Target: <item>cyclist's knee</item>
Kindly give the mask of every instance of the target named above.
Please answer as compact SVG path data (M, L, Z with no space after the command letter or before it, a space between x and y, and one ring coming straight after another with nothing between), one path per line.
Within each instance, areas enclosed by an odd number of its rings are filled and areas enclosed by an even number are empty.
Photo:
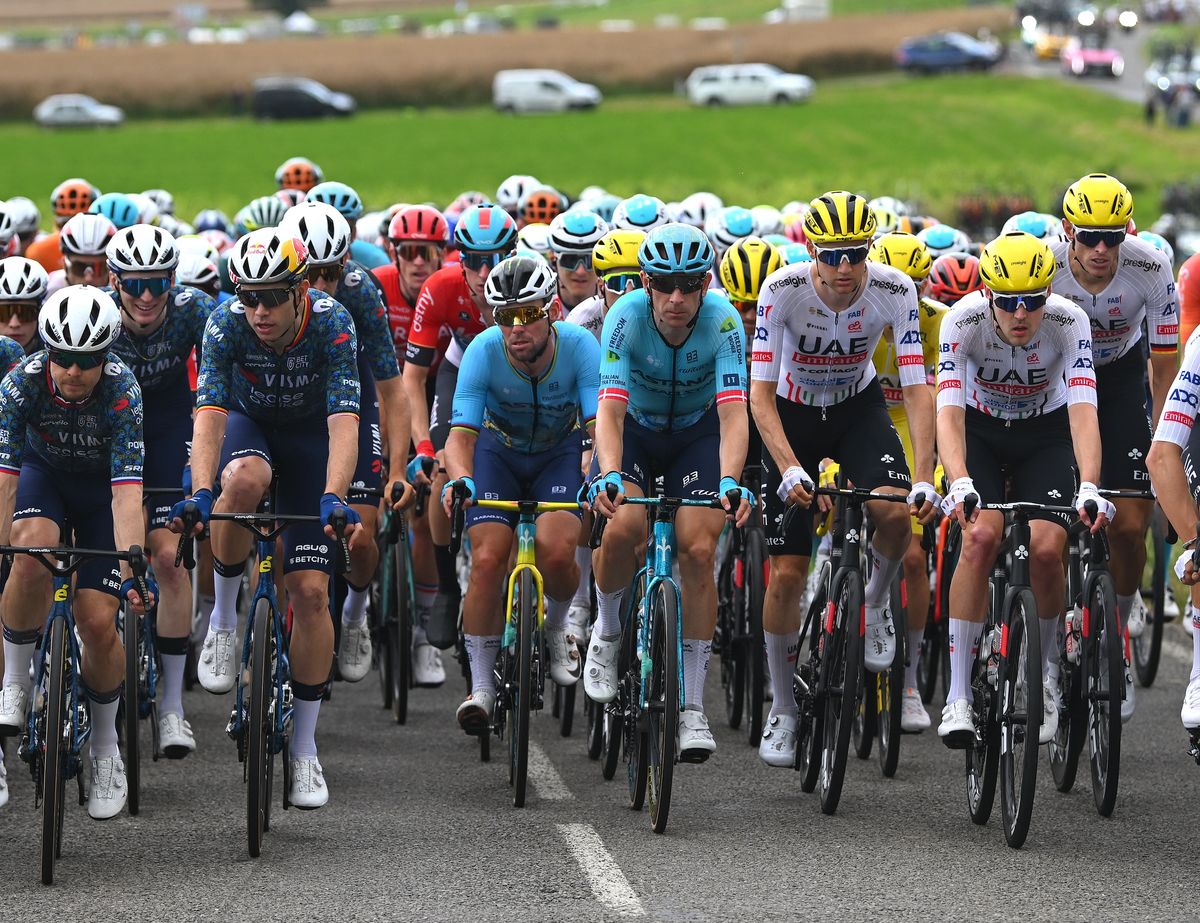
M294 618L304 621L322 618L329 622L328 603L328 578L324 573L316 571L301 571L289 575L287 581L287 591L288 601L291 606Z
M105 649L116 642L115 617L119 603L115 597L101 591L84 589L77 592L73 607L73 614L78 631L84 647L94 652Z
M926 555L925 551L919 542L912 542L904 554L903 567L906 578L910 579L926 572Z
M59 540L60 530L57 524L52 520L40 517L34 517L14 520L12 527L11 536L12 544L20 546L37 546L56 545ZM29 563L45 573L44 568L30 557L23 555L18 555L14 561L14 568L18 561Z
M789 596L802 589L807 577L807 559L798 555L782 555L770 557L770 586L783 590Z
M488 583L496 581L507 572L509 561L509 548L493 542L472 543L471 564L471 574L473 582L476 578Z
M1063 554L1065 533L1061 538L1053 533L1038 534L1034 533L1031 537L1031 569L1046 576L1059 575L1063 574Z
M715 560L716 547L712 536L707 534L699 534L680 539L678 549L680 564L681 568L695 568L711 573Z
M982 570L988 570L994 562L999 548L1001 537L1000 529L997 524L992 522L990 517L981 516L979 520L968 529L964 531L959 566Z
M245 504L253 504L254 509L270 487L271 477L271 466L262 458L254 456L231 460L224 468L221 478L222 494L218 501L225 500L223 505L239 510L248 510L253 508Z

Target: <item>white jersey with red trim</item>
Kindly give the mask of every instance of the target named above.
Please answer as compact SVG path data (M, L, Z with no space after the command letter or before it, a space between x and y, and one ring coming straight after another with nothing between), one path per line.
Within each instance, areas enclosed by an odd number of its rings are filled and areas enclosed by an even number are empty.
M983 291L965 295L944 317L941 327L937 381L937 410L947 406L968 407L1004 420L1024 419L1052 412L1065 404L1088 403L1096 405L1096 382L1092 356L1092 342L1087 315L1069 301L1051 294L1042 310L1041 324L1033 340L1024 346L1012 346L1001 338L992 316L992 310Z
M1051 288L1054 294L1068 299L1088 315L1092 331L1094 365L1099 368L1122 358L1140 343L1145 321L1151 352L1170 355L1178 351L1179 311L1172 269L1160 250L1133 235L1127 235L1117 254L1117 268L1113 278L1102 292L1094 295L1083 288L1072 272L1068 260L1070 242L1064 239L1050 244L1058 267Z
M1154 441L1170 442L1185 448L1188 446L1200 403L1200 347L1200 327L1189 338L1185 347L1182 364L1171 387L1154 435Z
M590 332L599 342L603 324L605 303L603 297L599 295L594 295L585 299L571 309L566 318L568 322L584 328Z
M778 382L777 393L790 401L814 407L829 407L858 393L877 378L872 355L885 328L891 326L895 333L896 359L901 387L926 383L915 287L906 274L886 265L868 262L861 292L848 308L836 312L823 301L813 286L820 283L814 274L814 263L790 264L769 275L763 283L758 304L758 318L752 355L752 379Z

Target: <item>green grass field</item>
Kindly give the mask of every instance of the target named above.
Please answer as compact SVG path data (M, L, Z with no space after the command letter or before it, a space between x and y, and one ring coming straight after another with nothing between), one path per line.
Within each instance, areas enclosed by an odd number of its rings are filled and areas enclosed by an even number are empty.
M1063 81L987 76L912 79L893 77L822 82L809 105L698 111L669 96L614 99L595 112L521 118L500 116L486 109L370 112L348 121L261 124L229 119L132 122L117 130L50 132L19 124L0 124L0 145L8 153L0 195L26 194L44 206L49 190L65 176L84 175L104 191L165 187L175 194L180 216L189 217L202 207L217 206L231 213L253 197L273 191L273 169L287 157L303 153L321 164L327 176L356 186L370 208L400 201L447 201L464 189L492 190L511 172L529 172L572 193L593 182L622 195L644 190L672 200L703 188L745 205L805 199L833 187L912 198L931 214L949 213L958 195L987 190L1031 194L1044 209L1055 210L1064 185L1089 170L1115 172L1138 197L1137 217L1144 226L1158 214L1161 186L1196 173L1196 132L1144 126L1139 107Z

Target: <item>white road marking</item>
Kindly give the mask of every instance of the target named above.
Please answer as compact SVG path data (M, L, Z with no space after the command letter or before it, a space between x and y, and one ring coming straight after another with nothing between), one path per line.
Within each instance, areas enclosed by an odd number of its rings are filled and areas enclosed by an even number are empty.
M593 894L597 901L623 917L643 917L646 912L633 888L591 824L557 824L557 828L569 847L576 861L586 876Z
M534 784L540 798L547 800L573 800L574 796L554 767L545 751L535 741L530 741L528 751L528 777Z

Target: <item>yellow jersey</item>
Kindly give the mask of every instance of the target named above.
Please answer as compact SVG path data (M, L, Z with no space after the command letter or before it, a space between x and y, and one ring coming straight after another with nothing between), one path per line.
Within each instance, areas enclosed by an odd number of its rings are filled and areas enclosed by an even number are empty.
M918 330L927 374L936 373L941 321L948 308L940 302L927 298L919 298L918 303ZM886 335L879 339L873 357L873 363L889 410L903 405L903 393L896 358L897 353L894 339Z

